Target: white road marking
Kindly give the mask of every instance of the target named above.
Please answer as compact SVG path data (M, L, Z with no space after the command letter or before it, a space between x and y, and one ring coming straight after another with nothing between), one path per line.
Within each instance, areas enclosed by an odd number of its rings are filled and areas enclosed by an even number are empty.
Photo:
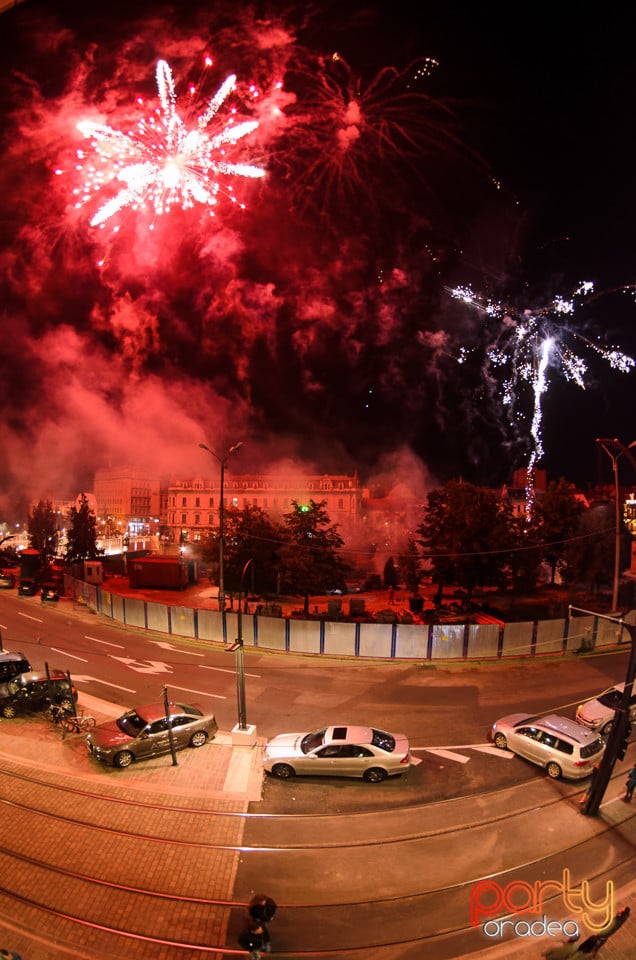
M235 669L223 668L216 667L203 664L200 664L200 668L214 671L219 672L228 673L233 675L237 672ZM245 673L245 676L260 679L262 675L253 674L249 673Z
M110 658L122 663L137 672L150 674L173 673L173 669L166 663L159 661L141 661L134 659L109 655Z
M105 681L99 678L84 675L80 676L73 674L72 679L76 682L80 683L85 682L95 682L119 690L136 695L136 690Z
M419 749L423 749L441 758L462 763L466 763L470 761L470 757L450 751L450 750L434 748L417 748Z
M57 652L66 657L77 660L81 662L87 663L89 661L84 658L78 656L68 652L69 651L62 650L58 648L51 647L50 649L54 652Z
M18 611L18 615L24 617L24 618L32 620L39 623L43 623L43 620L41 618L37 618Z
M106 641L87 635L85 635L85 639L104 645L105 645L120 649L125 649L124 645L114 643Z
M495 746L487 745L476 745L472 748L479 752L486 753L493 756L497 756L503 759L513 759L515 755L513 752L506 750L501 750Z
M205 691L193 690L193 689L176 686L174 684L170 684L170 690L174 689L184 691L182 692L192 693L196 695L203 696L211 697L217 699L223 700L227 699L227 697L210 693L211 692Z
M169 642L159 641L151 639L149 642L153 643L163 649L197 657L204 657L204 654L199 652L185 650L170 643Z

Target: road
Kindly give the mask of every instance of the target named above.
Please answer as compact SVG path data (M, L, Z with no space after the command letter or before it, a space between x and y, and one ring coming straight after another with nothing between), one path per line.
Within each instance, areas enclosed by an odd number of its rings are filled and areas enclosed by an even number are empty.
M578 703L624 676L626 653L525 663L437 664L336 662L246 650L247 715L264 738L285 730L308 730L330 722L370 723L407 734L419 762L404 776L376 785L355 781L297 779L288 783L266 778L261 801L251 803L241 838L232 899L240 903L263 884L284 905L277 920L277 951L289 958L312 953L358 959L372 945L380 960L406 960L423 954L435 960L459 956L484 943L479 930L469 928L468 903L471 887L484 876L499 876L501 882L557 878L566 866L578 882L592 876L597 887L611 877L617 884L633 871L634 832L628 810L619 803L619 780L612 786L611 817L621 830L609 829L605 821L582 818L577 807L582 786L549 781L539 770L488 745L487 732L496 717L522 709L535 713L557 710L572 716ZM171 693L213 708L222 729L230 730L236 719L235 678L232 659L221 646L186 640L169 640L113 624L63 601L51 608L36 599L0 596L0 627L5 648L22 650L36 667L68 669L82 692L126 706L159 698L165 684ZM191 850L181 865L177 835L167 826L172 870L201 868L209 876L209 850ZM203 929L204 917L192 903L187 912L196 929ZM228 945L239 915L233 911L229 922ZM110 855L100 868L109 876L114 858ZM182 951L165 954L171 958L199 955ZM166 905L164 923L167 930L172 913ZM554 896L549 907L559 914ZM151 930L160 923L153 914Z

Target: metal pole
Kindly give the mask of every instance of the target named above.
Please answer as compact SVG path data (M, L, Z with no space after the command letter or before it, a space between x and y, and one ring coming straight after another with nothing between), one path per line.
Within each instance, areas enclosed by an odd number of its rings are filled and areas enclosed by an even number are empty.
M620 522L619 497L618 456L612 457L614 478L615 494L615 548L612 605L611 610L615 613L618 609L618 597L620 570Z
M218 599L219 609L222 613L225 608L224 569L224 489L225 459L221 459L220 488L219 525L219 582Z
M172 727L172 722L170 718L170 710L167 685L163 688L165 716L168 726L168 732L170 749L172 757L172 765L174 766L178 765L174 740L174 735Z
M630 722L629 717L630 700L636 672L636 626L627 623L621 619L570 606L569 610L593 616L619 624L628 631L631 642L631 649L626 673L625 686L620 705L615 712L615 718L611 728L604 753L597 773L594 777L581 811L584 815L593 816L597 814L618 757L618 752L627 735Z

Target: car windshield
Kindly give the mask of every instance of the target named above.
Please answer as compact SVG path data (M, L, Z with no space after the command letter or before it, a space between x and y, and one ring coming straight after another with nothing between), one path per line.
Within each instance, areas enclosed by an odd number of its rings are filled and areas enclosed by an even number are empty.
M373 729L372 732L372 741L373 745L388 752L394 752L396 744L394 737L387 733L379 730Z
M606 707L616 710L621 705L622 693L614 688L613 689L603 694L597 698L599 703Z
M324 737L326 730L324 729L314 733L307 734L302 740L300 746L303 753L309 753L324 743Z
M134 738L147 726L146 721L134 711L131 711L118 719L117 724L121 731L127 735Z

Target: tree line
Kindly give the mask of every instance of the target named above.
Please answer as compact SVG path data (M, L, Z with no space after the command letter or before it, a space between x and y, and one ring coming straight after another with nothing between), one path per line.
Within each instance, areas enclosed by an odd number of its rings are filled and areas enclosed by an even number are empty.
M446 585L464 589L468 603L476 588L495 587L519 592L534 588L539 564L548 563L554 583L557 566L562 565L562 578L593 588L610 579L613 566L615 530L611 503L589 511L564 479L550 483L545 492L530 499L525 512L515 515L511 501L499 492L454 479L429 492L420 522L397 558L391 557L384 570L384 587L404 585L414 597L425 573L437 584L439 603ZM304 504L292 500L292 509L276 522L260 507L228 508L224 516L224 576L226 589L231 593L280 594L303 596L307 611L310 596L342 588L353 573L337 525L331 523L323 501ZM68 517L64 558L68 564L99 558L96 517L83 495ZM41 500L33 509L27 525L31 546L40 552L45 564L58 555L60 540L58 518L50 502ZM218 572L219 528L211 527L200 543L201 559L208 564L213 575ZM242 583L249 560L249 583Z

